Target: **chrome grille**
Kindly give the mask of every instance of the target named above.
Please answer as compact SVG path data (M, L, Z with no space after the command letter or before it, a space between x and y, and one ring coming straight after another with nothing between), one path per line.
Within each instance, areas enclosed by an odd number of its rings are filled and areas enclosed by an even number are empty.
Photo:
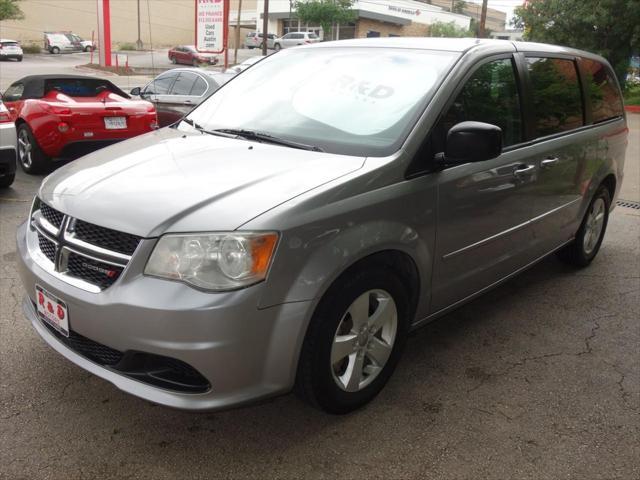
M31 226L37 235L37 246L41 254L53 264L53 272L67 281L88 291L98 292L107 288L117 281L140 242L142 238L130 234L113 230L76 219L65 214L40 201L36 201L31 216ZM42 266L51 270L51 264Z

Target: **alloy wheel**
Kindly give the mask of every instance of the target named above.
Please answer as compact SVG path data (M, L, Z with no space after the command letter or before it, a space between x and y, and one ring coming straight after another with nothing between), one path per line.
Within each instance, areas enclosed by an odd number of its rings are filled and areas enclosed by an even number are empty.
M596 198L596 199L591 206L586 221L583 238L583 247L586 255L590 255L594 250L600 238L603 228L605 216L605 201L601 198Z
M335 333L331 350L330 360L333 379L341 390L351 392L357 392L368 386L383 370L391 354L396 338L398 326L398 314L396 305L391 295L383 290L378 289L367 291L358 297L349 307L343 316Z
M28 133L26 129L20 129L18 136L18 153L20 161L22 165L25 169L29 169L32 164L32 145Z

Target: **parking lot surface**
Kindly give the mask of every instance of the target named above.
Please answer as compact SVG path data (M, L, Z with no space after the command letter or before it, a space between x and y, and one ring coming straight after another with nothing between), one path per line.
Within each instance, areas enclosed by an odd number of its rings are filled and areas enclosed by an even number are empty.
M578 272L550 258L488 294L414 333L393 378L377 399L367 407L349 416L330 416L317 411L289 395L262 404L224 412L195 414L164 408L124 394L110 384L83 371L46 346L23 317L20 306L24 293L16 272L15 229L24 220L42 177L19 174L14 185L0 194L0 479L126 478L293 478L560 479L631 479L640 478L640 324L640 210L618 207L613 213L601 252L589 268ZM637 144L640 140L640 115L630 117L631 145L622 199L637 201L638 167Z

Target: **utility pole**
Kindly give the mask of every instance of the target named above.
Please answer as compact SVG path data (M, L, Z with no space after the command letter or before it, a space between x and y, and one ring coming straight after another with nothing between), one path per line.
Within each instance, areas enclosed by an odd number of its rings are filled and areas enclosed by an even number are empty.
M237 17L235 35L234 61L234 64L237 64L237 56L240 40L240 21L242 6L242 0L239 0L238 5Z
M480 22L479 29L479 38L485 38L486 35L485 28L487 12L487 8L488 0L483 0L482 7Z
M143 48L143 43L141 39L141 27L140 6L140 0L137 0L137 31L138 35L137 37L136 46L138 50L142 50Z
M262 53L265 57L267 55L268 33L268 20L269 4L269 0L264 0L263 23L263 33Z

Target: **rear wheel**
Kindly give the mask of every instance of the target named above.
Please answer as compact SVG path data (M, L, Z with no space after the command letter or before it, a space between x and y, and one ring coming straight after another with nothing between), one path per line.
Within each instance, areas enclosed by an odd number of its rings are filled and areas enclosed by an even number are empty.
M31 130L27 124L23 123L18 128L17 136L18 140L18 159L21 167L26 173L35 174L43 172L46 168L48 159L36 141Z
M0 188L6 188L8 187L14 182L15 178L15 174L9 174L11 175L6 175L2 177L0 177Z
M385 385L394 370L404 345L409 323L410 304L407 290L398 276L387 267L371 264L336 281L319 304L309 326L300 357L296 386L297 393L314 405L330 413L343 414L361 407L373 399Z
M574 240L568 245L558 252L559 257L565 262L578 267L584 267L588 266L598 253L605 234L608 221L611 198L608 189L604 186L600 186L596 192L589 206Z

